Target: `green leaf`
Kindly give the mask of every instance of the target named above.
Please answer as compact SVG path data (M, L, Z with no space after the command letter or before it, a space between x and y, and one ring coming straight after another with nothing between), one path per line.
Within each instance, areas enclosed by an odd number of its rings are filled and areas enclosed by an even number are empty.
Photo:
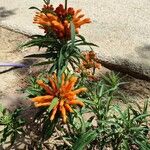
M1 143L5 142L10 135L11 135L13 131L11 129L10 130L8 126L6 126L3 131L3 134L1 139L0 142Z
M36 66L47 65L53 63L53 61L46 61L38 63L37 63L32 66Z
M10 138L11 144L12 145L13 145L17 137L17 133L15 132L13 132Z
M23 109L21 108L16 108L12 114L12 118L15 119L18 117Z
M48 112L52 112L51 111L58 103L59 100L56 96L52 101L48 109Z
M81 135L81 136L75 143L72 148L72 150L83 150L85 147L86 146L92 142L98 135L96 131L94 130L95 131L90 130L89 131Z
M31 7L28 9L35 9L39 11L41 11L39 8L35 7Z
M3 113L4 109L2 105L0 103L0 113Z
M42 140L45 141L51 137L51 136L54 132L55 126L57 123L58 119L56 118L51 122L49 118L49 116L44 122L43 128L42 129L42 133L41 131L42 135Z
M71 23L71 44L72 42L71 46L71 50L73 50L74 45L75 41L75 27L72 21L71 21L70 25Z
M25 58L33 57L34 59L34 57L39 58L50 58L51 56L51 54L47 53L44 53L40 54L33 54L25 56Z
M130 149L129 146L128 141L124 139L123 142L123 146L124 150L129 150Z
M140 149L141 150L148 150L150 147L150 145L146 140L144 141L135 140L135 141Z
M131 127L130 130L138 132L136 131L139 131L140 134L140 131L149 131L150 129L145 127Z
M47 4L50 4L50 0L47 0Z
M112 108L114 108L116 112L118 112L120 116L121 116L124 121L126 120L126 118L122 111L121 110L120 106L118 105L114 105L114 107Z
M76 98L86 103L91 105L95 105L95 103L93 101L84 99L85 98L78 98L80 97Z
M38 112L35 114L34 119L34 120L39 119L40 119L41 115L43 115L43 114L46 110L48 108L42 107L40 108L39 108Z
M143 114L146 114L147 113L149 101L147 99L144 103Z
M63 51L62 53L63 49L61 49L59 54L58 63L58 75L59 79L61 76L62 70L61 72L62 66L64 64L63 59L64 61Z
M75 113L80 122L80 133L85 133L86 129L84 118L82 116L81 112L77 110L74 109L74 113Z
M150 116L150 114L143 114L141 115L140 115L135 118L134 117L134 121L136 121L140 119L144 119L149 116Z
M50 0L42 0L46 3L44 4L48 4L46 5L50 4Z
M104 92L104 84L100 85L101 87L99 89L99 93L96 94L100 97L102 97L102 96Z
M81 35L77 35L81 40L85 42L86 41L84 37Z
M99 47L99 46L93 43L85 42L81 43L76 44L76 46L85 46L83 45L92 46Z
M54 63L48 72L50 74L52 74L56 69L56 63Z
M32 39L24 44L21 45L20 48L27 47L38 46L39 48L44 47L49 47L47 46L54 47L59 47L60 45L59 41L53 37L48 37L45 35L46 36L34 35L36 36L32 36Z
M37 96L39 92L37 90L28 88L29 89L27 89L24 91L30 95L35 96Z

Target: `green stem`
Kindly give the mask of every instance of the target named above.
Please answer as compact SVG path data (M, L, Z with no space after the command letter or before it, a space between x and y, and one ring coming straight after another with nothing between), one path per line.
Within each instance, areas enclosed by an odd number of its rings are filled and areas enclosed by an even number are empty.
M93 69L92 75L95 75L95 72L96 68L94 66Z
M67 10L67 0L65 0L65 10Z

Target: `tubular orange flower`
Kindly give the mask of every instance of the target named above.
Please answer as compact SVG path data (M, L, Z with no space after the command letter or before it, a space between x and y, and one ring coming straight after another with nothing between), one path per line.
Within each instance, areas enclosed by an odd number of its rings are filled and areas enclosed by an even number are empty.
M98 69L102 68L101 67L101 65L98 58L97 58L95 53L93 52L95 51L87 51L89 52L84 52L82 53L85 59L86 60L82 60L81 64L77 69L76 67L76 72L81 73L87 77L89 77L87 78L92 81L96 81L99 79L93 74L95 74L95 70Z
M84 103L77 98L77 94L81 94L79 93L84 92L88 89L84 88L74 89L74 87L76 83L78 78L77 77L72 75L71 77L67 78L68 77L64 74L62 74L62 76L61 87L58 87L58 84L56 78L56 74L53 74L51 77L47 76L48 81L49 79L49 84L45 84L42 80L38 80L37 83L37 84L45 90L45 95L32 98L32 100L34 103L35 107L39 107L50 106L51 102L56 96L59 100L58 104L54 107L51 113L50 120L52 121L55 117L55 116L58 111L60 112L64 123L66 123L67 117L67 112L73 112L73 110L71 107L71 105L75 105L84 106Z
M34 22L33 23L39 24L41 28L45 30L45 32L48 32L48 30L53 30L53 31L57 36L59 38L63 38L70 39L71 35L71 34L70 30L71 26L70 22L72 21L75 27L76 34L77 33L79 32L79 28L83 25L91 22L89 18L87 18L83 19L84 15L85 14L80 14L81 10L81 9L76 10L76 11L71 7L70 7L66 10L62 4L60 4L55 10L52 5L44 5L41 12L38 12L34 18Z
M73 17L73 22L75 26L75 28L76 30L82 26L83 25L88 23L92 23L91 22L89 18L86 18L82 20L82 19L84 16L84 14L79 15L79 14L81 11L81 9L78 9L75 13Z
M97 58L95 53L93 52L95 51L91 51L87 52L83 53L83 54L85 58L85 60L86 60L88 61L83 61L82 66L83 64L84 68L89 69L95 67L93 68L97 68L100 69L100 65L101 66L98 59Z
M52 94L52 92L49 86L44 83L43 82L42 80L38 80L37 82L48 94Z

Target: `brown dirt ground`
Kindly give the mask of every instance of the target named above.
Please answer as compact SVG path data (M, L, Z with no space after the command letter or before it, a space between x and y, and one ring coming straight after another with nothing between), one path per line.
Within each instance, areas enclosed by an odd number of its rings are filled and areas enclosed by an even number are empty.
M33 67L35 68L30 67L22 69L12 69L9 67L0 67L0 84L1 82L0 89L0 103L11 110L19 106L29 105L31 101L25 100L25 95L18 92L18 89L21 89L26 84L25 82L25 78L28 77L37 71L37 68ZM26 40L28 39L28 37L19 33L0 27L0 63L5 62L23 62L27 63L32 64L34 60L29 60L29 62L23 59L23 57L27 54L31 54L36 52L39 50L36 48L27 48L22 50L18 49L18 46ZM123 80L128 83L124 85L121 89L121 92L125 94L126 98L131 102L131 101L135 101L142 106L144 104L144 100L150 98L150 82L133 78L133 77L128 76ZM122 103L122 102L118 100L119 101L115 101L124 108L127 106ZM101 73L105 73L109 71L105 68L102 68ZM30 110L29 113L31 113Z

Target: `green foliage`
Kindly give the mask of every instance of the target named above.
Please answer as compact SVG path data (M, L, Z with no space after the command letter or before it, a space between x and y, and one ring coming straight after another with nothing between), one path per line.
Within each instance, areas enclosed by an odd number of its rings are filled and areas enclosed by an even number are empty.
M52 112L51 111L58 103L59 100L56 96L52 101L48 109L48 112Z
M145 150L150 149L150 145L148 138L149 128L147 119L150 115L148 112L148 101L146 101L143 108L137 104L137 108L130 104L124 111L120 106L114 104L113 99L120 97L119 87L124 84L118 74L112 72L102 78L100 81L95 82L87 80L87 76L82 71L80 75L80 81L75 87L79 87L85 86L89 90L84 94L79 95L83 98L76 97L85 103L85 105L82 109L73 107L74 109L74 113L67 113L68 121L66 125L62 124L58 119L60 114L57 113L54 120L50 122L50 116L54 107L58 104L59 96L54 98L51 102L50 106L39 108L34 118L32 123L40 124L40 134L36 140L32 140L29 149L33 149L42 150L44 146L48 149L45 143L48 139L50 142L52 137L55 133L55 139L63 141L63 146L57 145L58 149L87 150L93 150L97 149L102 150L108 146L115 150L138 150L136 149ZM60 84L61 82L61 75L66 69L69 73L71 70L75 71L76 67L80 67L82 60L87 61L82 54L82 48L87 46L90 48L97 45L86 41L86 39L81 35L75 33L75 27L72 21L68 19L71 25L70 29L71 35L70 39L65 38L58 38L54 31L49 27L46 31L46 35L35 35L31 36L31 40L25 43L22 47L30 47L37 46L42 52L25 56L25 58L37 58L43 60L34 64L34 66L47 65L48 72L45 71L36 78L32 77L30 78L29 85L25 92L28 93L28 97L31 98L44 95L45 91L37 84L37 80L43 80L47 85L50 82L44 77L48 74L56 73ZM4 126L4 128L1 132L2 136L1 143L5 142L10 135L12 146L19 134L25 134L22 128L25 122L19 118L20 108L11 113L0 106L0 111L1 115L0 120L0 124ZM30 9L35 9L45 14L50 13L57 15L54 11L46 9L41 10L35 7L30 7ZM50 0L43 0L46 5L50 5ZM67 9L67 0L65 0L65 9ZM95 72L95 68L94 67L92 76Z
M89 131L85 133L82 135L81 136L75 143L72 148L72 150L83 150L85 146L88 146L86 145L90 143L97 137L97 133L94 129L94 131L90 130Z
M39 8L35 7L31 7L28 9L34 9L40 11L41 11Z
M144 107L139 106L135 108L131 104L124 110L119 106L113 104L113 101L116 96L116 91L118 91L119 87L122 83L119 77L113 73L112 76L110 75L97 82L85 81L84 80L84 84L88 89L87 93L79 96L83 98L78 98L86 104L84 108L80 109L74 109L74 114L68 114L68 121L67 126L62 125L59 121L57 115L52 123L49 118L52 109L56 106L58 102L58 98L54 98L50 106L46 107L40 108L35 117L34 122L41 122L41 133L36 141L31 142L30 147L37 149L41 149L45 146L45 142L52 137L56 130L55 131L56 127L62 135L58 137L64 141L63 149L81 150L84 149L90 150L95 149L103 149L108 146L113 148L114 150L118 150L127 149L127 150L136 148L141 150L150 149L150 144L148 138L149 128L147 119L150 115L148 112L148 100L144 102ZM20 110L16 110L11 114L0 106L1 118L1 124L5 126L4 130L2 132L3 137L0 142L6 141L7 137L11 137L12 144L14 143L17 136L18 135L23 133L22 127L24 123L18 119L19 114ZM30 78L30 89L28 90L35 91L32 89L39 89L39 91L34 93L30 92L31 97L38 96L38 93L42 94L42 90L37 84L35 78ZM38 78L44 80L47 84L49 81L45 79L45 73L38 76ZM83 117L88 113L92 115L87 118ZM83 83L78 85L76 85L80 87Z
M48 4L46 5L50 4L50 0L42 0L46 3L44 4Z
M115 150L123 149L127 149L127 150L136 148L137 149L145 150L150 148L150 144L148 138L148 134L149 130L147 119L150 115L147 110L148 106L148 101L145 102L143 109L138 105L139 110L130 105L124 110L118 105L113 105L112 101L116 96L116 92L121 84L119 76L114 74L110 75L104 78L100 81L96 83L90 82L86 82L89 91L83 96L82 100L87 104L85 108L77 112L78 115L73 115L69 122L72 126L74 132L73 132L71 136L74 140L72 141L73 149L90 149L88 150L95 149L103 149L108 146ZM93 115L89 119L85 121L85 118L82 117L83 114L87 113L91 112ZM94 119L96 123L92 124ZM71 141L70 139L67 140Z
M51 64L51 66L49 70L49 73L51 73L55 71L56 69L57 74L60 76L65 69L69 69L68 67L69 63L71 65L73 69L77 66L81 65L80 64L81 59L85 59L84 58L81 53L80 46L98 46L94 44L87 42L83 36L79 35L75 36L74 26L75 25L71 24L71 39L70 41L66 41L58 39L52 32L50 32L43 36L41 35L35 35L30 38L33 38L22 46L23 47L28 47L37 46L40 48L38 49L45 48L46 48L46 51L44 53L36 54L32 54L25 57L38 58L45 58L46 60L47 61L43 61L35 65L40 65Z
M150 130L145 119L149 116L150 116L150 114L145 113L141 113L130 105L124 110L123 112L119 106L115 106L113 107L118 114L116 115L114 114L113 116L114 120L112 125L111 126L112 129L111 134L114 136L111 136L112 147L115 149L121 149L119 148L126 149L124 148L132 149L132 147L136 145L138 148L144 150L144 149L148 149L150 148L150 144L147 138L148 132Z
M44 122L42 129L41 136L41 141L43 142L47 140L51 137L54 132L54 130L58 120L56 119L55 118L53 122L51 122L48 116Z
M25 123L25 121L23 119L19 118L19 117L21 110L22 109L17 109L13 112L10 112L1 106L0 107L0 125L3 126L4 129L0 131L2 137L0 141L2 143L4 143L7 139L9 136L10 138L11 145L13 145L17 137L18 136L24 132L23 130L23 126Z
M37 83L37 78L36 78L34 77L30 77L29 80L29 85L26 89L25 91L28 95L29 97L33 97L42 95L44 91L43 90ZM39 75L38 79L46 79L44 78L43 77L42 73L40 77Z
M125 95L119 90L119 87L127 83L128 82L123 82L124 75L123 78L122 76L121 78L119 73L116 73L112 71L111 72L104 76L103 74L102 82L107 86L107 88L114 90L113 95L116 99L120 99L125 103L127 103L127 99Z

